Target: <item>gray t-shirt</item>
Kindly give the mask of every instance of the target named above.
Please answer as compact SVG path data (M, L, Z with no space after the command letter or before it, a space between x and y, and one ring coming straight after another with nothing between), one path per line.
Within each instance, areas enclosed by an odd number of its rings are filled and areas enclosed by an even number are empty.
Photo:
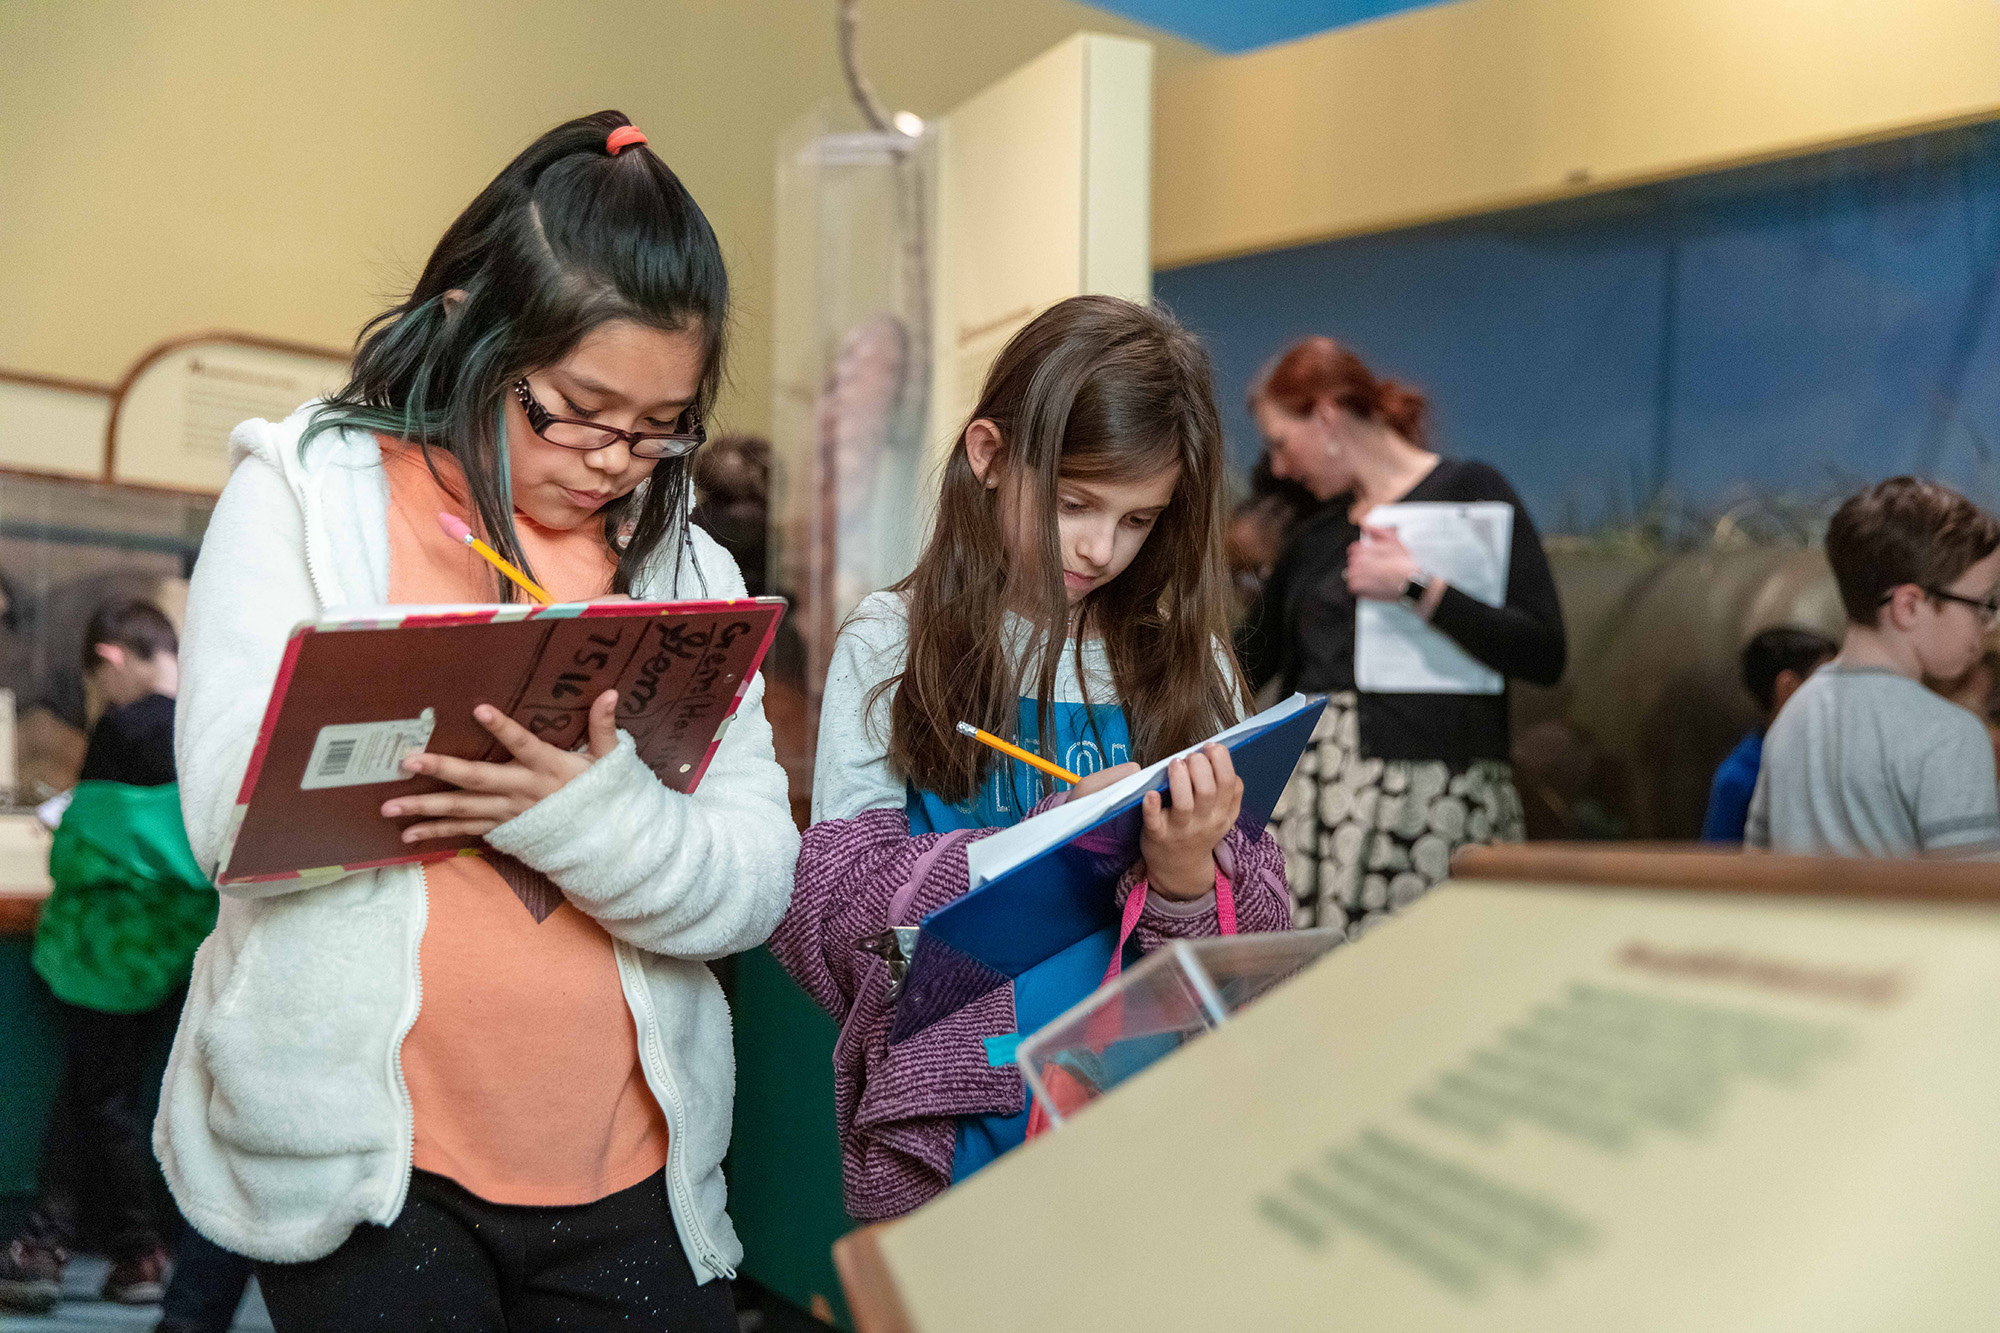
M1787 853L1909 857L1923 855L2000 856L2000 800L1993 749L1987 731L1971 713L1906 677L1884 669L1829 664L1820 668L1792 697L1768 731L1748 818L1746 845Z

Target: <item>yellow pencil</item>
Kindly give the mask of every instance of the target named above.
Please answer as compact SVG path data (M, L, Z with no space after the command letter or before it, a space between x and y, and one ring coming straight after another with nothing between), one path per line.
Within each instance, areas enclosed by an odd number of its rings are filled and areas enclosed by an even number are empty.
M959 732L1070 784L1074 785L1083 781L1080 776L1011 743L961 721L955 725Z
M523 572L501 556L487 544L473 535L465 521L449 513L439 513L438 518L439 525L448 536L465 544L518 586L539 604L548 606L552 601L550 595Z

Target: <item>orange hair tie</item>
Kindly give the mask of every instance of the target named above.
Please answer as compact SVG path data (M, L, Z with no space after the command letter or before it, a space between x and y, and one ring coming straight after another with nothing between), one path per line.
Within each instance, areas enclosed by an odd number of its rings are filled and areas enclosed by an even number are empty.
M617 128L610 132L606 140L606 151L614 157L625 147L635 144L644 144L648 142L647 136L635 126L626 125Z

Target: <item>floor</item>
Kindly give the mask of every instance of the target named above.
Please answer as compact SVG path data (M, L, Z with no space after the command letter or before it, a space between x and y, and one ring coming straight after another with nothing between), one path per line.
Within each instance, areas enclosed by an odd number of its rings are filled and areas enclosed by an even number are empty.
M109 1268L108 1261L92 1256L81 1256L71 1262L65 1276L65 1299L52 1314L35 1316L0 1313L0 1333L109 1333L114 1330L135 1333L151 1330L159 1318L159 1306L129 1307L101 1301L97 1296ZM233 1333L271 1333L272 1325L253 1279L232 1327Z

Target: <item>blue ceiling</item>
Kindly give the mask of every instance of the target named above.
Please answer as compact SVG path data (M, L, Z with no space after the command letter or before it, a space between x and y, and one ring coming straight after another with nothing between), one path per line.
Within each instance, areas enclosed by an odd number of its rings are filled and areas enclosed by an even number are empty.
M1237 53L1432 4L1439 0L1089 0L1096 7L1169 32L1221 52Z

